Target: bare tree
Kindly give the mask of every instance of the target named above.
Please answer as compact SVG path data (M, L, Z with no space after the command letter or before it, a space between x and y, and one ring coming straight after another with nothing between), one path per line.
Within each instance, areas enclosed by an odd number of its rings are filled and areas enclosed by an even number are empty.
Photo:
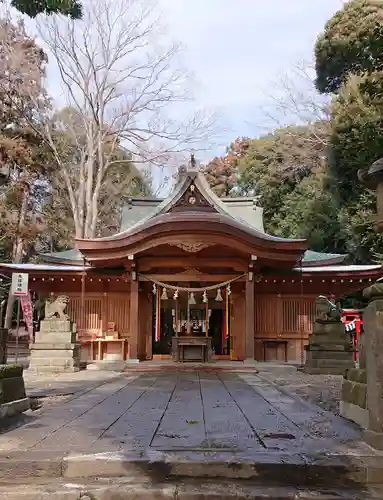
M262 107L262 112L268 121L272 124L273 128L284 128L288 125L292 124L305 126L310 133L306 138L306 140L318 146L322 145L324 149L327 145L331 127L330 120L330 97L319 94L315 87L315 69L312 64L306 61L302 61L293 66L289 73L281 74L278 80L270 85L266 94L269 104ZM293 129L289 133L294 134ZM270 86L272 90L270 93Z
M63 155L57 139L63 128L59 120L45 119L44 135L54 153L60 174L68 192L74 220L76 237L95 237L100 195L104 180L111 166L129 157L135 163L162 165L179 159L187 150L208 147L215 129L216 118L203 112L193 112L185 121L179 118L179 107L191 100L188 90L189 79L187 73L180 68L180 47L167 40L159 18L155 16L155 7L147 0L93 0L84 4L84 17L80 22L54 17L41 21L39 28L40 35L57 65L66 104L75 111L73 120L69 127L70 116L66 118L65 141L69 141L73 154ZM117 150L125 152L125 158L121 160L115 155Z

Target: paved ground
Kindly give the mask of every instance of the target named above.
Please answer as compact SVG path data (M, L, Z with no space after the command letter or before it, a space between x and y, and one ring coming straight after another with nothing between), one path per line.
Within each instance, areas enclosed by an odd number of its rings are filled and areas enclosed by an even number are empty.
M26 370L24 372L24 380L27 393L27 396L32 398L43 397L67 395L75 395L84 392L122 376L121 374L111 371L99 371L85 370L73 373L57 374L49 374L37 375Z
M77 383L73 377L61 381L62 387L55 384L53 394L73 394L52 405L30 412L21 419L18 428L0 434L0 452L22 450L90 453L94 452L121 451L143 456L157 451L187 455L195 452L211 454L215 456L232 456L250 458L255 454L281 452L290 454L339 453L371 454L371 450L360 441L360 432L357 427L334 415L299 399L256 375L220 373L171 373L139 375L102 374L94 372L80 378ZM40 383L29 381L27 376L28 393L37 395L42 389ZM49 388L49 378L46 382L45 393Z

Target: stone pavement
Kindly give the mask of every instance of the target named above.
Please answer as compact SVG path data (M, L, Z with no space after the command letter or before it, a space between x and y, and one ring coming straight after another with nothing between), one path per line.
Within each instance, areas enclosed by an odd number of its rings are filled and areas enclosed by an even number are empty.
M111 380L118 378L121 375L115 372L84 370L79 372L58 374L44 374L42 375L24 370L24 379L27 395L29 397L36 398L43 397L69 395L75 395L104 384Z
M37 388L27 379L27 394L74 394L70 400L51 408L27 414L25 425L0 436L0 450L57 450L68 452L98 452L123 450L141 455L149 450L186 453L203 451L234 454L249 457L254 453L275 451L293 453L316 453L323 452L340 453L346 449L359 453L369 449L361 442L359 429L345 421L293 397L256 375L238 374L194 373L131 375L102 374L95 372L76 383L73 374L69 381L59 376L61 386L56 383L50 392L49 385L43 390Z
M20 421L19 426L0 434L0 484L23 480L27 477L87 478L124 477L162 481L170 477L189 477L247 479L259 484L290 485L339 487L382 482L382 457L360 440L360 430L352 424L288 393L258 375L244 374L188 372L137 374L132 375L94 372L84 375L59 376L56 381L47 381L53 391L65 393L65 384L72 395L69 400L35 411L29 411ZM40 381L26 377L30 392L36 391Z

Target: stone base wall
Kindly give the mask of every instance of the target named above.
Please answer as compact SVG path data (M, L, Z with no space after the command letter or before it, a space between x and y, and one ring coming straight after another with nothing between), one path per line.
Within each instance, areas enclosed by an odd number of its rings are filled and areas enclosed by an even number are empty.
M73 326L70 321L54 319L41 321L40 331L36 332L35 343L30 346L31 352L29 370L38 373L58 373L79 371L80 367L80 347L76 342L76 335L73 330Z
M356 423L366 430L369 425L369 413L367 409L367 381L366 370L353 368L355 369L348 370L344 377L342 384L340 407L340 415Z

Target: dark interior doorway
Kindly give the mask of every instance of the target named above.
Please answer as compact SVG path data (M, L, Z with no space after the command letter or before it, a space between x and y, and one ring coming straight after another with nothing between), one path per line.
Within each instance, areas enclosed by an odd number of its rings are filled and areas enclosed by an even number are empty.
M183 325L185 318L180 313L176 314L176 308L181 305L169 300L161 307L160 322L160 332L159 339L156 341L156 318L155 303L153 306L152 354L157 355L168 356L172 354L172 338L176 333L176 318L178 318L179 335L185 335ZM224 337L224 325L225 317L223 304L214 304L210 310L208 335L212 340L212 348L215 355L222 356L230 355L230 336ZM190 320L193 322L197 317L200 328L194 328L194 335L206 335L205 331L203 327L207 312L205 305L198 304L190 309Z
M212 348L217 355L222 355L227 354L226 349L226 342L223 338L223 330L224 322L223 324L224 316L224 312L222 308L212 309L209 324L209 335L212 339Z
M172 348L172 338L174 334L172 309L168 308L161 308L160 323L160 339L156 342L155 335L155 330L156 326L155 311L153 315L153 331L152 335L153 355L170 355Z

